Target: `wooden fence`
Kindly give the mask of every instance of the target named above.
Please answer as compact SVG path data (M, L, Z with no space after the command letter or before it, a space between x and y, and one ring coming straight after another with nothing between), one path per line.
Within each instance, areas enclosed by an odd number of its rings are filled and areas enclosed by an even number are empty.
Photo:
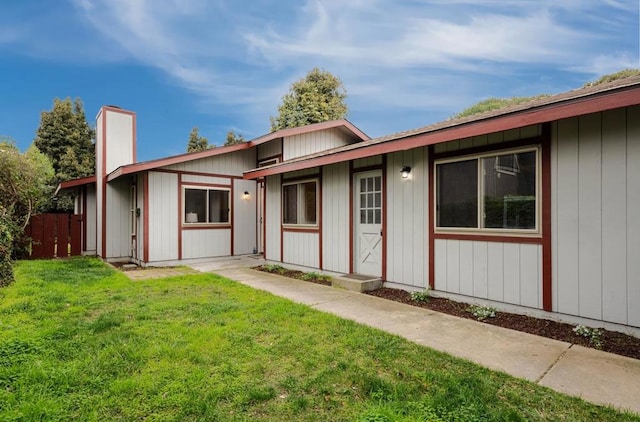
M28 259L51 258L57 257L60 258L80 255L82 251L82 214L39 214L32 217L25 230L25 235L31 239L31 253Z

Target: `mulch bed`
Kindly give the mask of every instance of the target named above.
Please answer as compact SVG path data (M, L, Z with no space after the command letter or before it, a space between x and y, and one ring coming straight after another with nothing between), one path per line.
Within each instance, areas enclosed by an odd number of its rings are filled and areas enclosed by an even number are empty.
M498 311L494 317L486 318L481 322L579 345L592 348L598 348L586 337L580 336L573 331L575 325L534 317ZM403 290L383 287L366 293L370 295L463 318L478 320L469 310L470 305L444 298L430 296L427 302L413 300L410 293ZM640 338L609 330L599 329L601 344L600 350L640 360ZM254 269L314 283L330 286L331 281L312 279L307 281L303 277L306 273L281 267L276 271L270 271L263 266L259 266Z
M485 319L481 322L571 343L594 348L589 339L576 334L573 330L575 325L528 316L498 311L495 317ZM476 319L475 315L468 311L469 305L444 298L430 296L427 302L419 302L412 299L410 293L403 290L384 287L367 293L371 295L460 317L470 319ZM600 350L637 359L640 359L640 338L600 328L602 345Z

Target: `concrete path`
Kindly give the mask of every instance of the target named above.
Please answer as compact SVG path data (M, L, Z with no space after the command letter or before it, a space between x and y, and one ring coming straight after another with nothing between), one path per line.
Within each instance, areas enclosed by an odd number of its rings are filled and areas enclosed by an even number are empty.
M598 404L606 404L640 414L640 361L567 343L452 316L376 297L269 274L250 269L246 263L261 264L256 261L221 261L191 266L199 271L212 272L250 286L326 312L401 336L413 342L469 360L491 369L498 370L583 399Z

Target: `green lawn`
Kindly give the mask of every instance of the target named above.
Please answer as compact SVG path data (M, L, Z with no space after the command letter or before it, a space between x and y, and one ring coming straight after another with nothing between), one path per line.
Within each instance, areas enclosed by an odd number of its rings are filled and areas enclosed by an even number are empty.
M208 420L429 421L550 420L554 421L613 420L636 420L640 418L599 407L419 346L394 336L328 315L214 275L195 275L134 283L96 259L21 262L16 265L16 283L0 291L0 420Z

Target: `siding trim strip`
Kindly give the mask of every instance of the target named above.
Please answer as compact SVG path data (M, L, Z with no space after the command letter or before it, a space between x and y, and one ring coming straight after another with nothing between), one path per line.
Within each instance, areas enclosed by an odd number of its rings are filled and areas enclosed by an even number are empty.
M178 217L177 221L178 225L178 260L182 260L183 254L182 222L182 206L183 198L182 191L183 193L182 182L182 174L178 173L177 177L178 177L177 183L178 187L178 211L177 215Z
M552 192L551 169L551 142L552 132L550 123L545 123L542 128L542 228L542 282L543 310L551 312L552 310L552 241L552 211L551 202Z
M143 236L144 241L143 250L143 256L144 262L149 262L149 178L149 173L145 172L143 175L143 190L144 188L143 197L143 213L144 211L143 222L144 233Z

